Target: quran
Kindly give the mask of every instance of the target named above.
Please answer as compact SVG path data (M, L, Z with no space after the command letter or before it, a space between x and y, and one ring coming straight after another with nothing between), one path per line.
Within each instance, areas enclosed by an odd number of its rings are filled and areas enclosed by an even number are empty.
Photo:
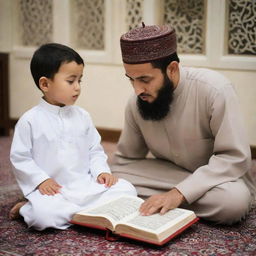
M71 223L98 229L107 230L106 239L111 240L118 240L113 237L124 237L158 245L163 245L197 221L198 219L193 211L177 208L169 211L163 215L155 214L148 216L141 216L139 212L140 205L145 201L140 198L132 196L123 196L105 203L97 207L78 212L72 218Z

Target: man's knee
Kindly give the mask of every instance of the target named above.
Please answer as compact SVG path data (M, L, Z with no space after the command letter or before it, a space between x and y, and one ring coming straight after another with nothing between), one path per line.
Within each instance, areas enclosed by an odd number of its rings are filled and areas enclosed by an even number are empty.
M251 200L251 195L249 190L241 179L240 181L224 183L218 186L209 191L200 199L194 204L194 209L198 216L203 218L209 220L213 221L219 224L232 224L241 220L248 212L250 208Z
M217 205L218 212L212 218L216 218L216 222L219 223L225 224L229 224L229 225L239 221L245 217L245 216L248 212L250 208L251 198L249 190L248 191L244 190L239 192L240 191L233 191L229 190L224 192L222 198L216 201Z

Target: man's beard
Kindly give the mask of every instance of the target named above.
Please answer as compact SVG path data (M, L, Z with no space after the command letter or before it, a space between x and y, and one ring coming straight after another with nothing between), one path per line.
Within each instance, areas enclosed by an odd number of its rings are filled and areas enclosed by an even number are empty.
M163 85L158 92L157 98L151 103L144 101L138 96L137 99L137 106L140 113L143 119L146 120L158 121L161 120L166 117L169 112L170 108L170 105L173 99L174 86L172 81L169 79L167 75L164 75L164 81Z

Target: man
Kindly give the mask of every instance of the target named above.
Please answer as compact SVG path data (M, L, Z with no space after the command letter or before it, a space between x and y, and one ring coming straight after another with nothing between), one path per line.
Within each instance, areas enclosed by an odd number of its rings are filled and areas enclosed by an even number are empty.
M249 210L253 199L252 191L253 185L248 173L251 165L250 150L239 108L237 97L230 82L219 73L205 69L187 68L181 66L176 51L176 34L173 28L166 26L145 26L134 29L123 35L120 40L125 72L133 87L135 93L130 99L126 107L124 127L118 143L118 150L112 172L132 182L141 197L148 198L142 205L140 210L142 215L149 215L159 211L162 215L171 208L182 207L193 210L200 217L219 223L231 224L242 219Z

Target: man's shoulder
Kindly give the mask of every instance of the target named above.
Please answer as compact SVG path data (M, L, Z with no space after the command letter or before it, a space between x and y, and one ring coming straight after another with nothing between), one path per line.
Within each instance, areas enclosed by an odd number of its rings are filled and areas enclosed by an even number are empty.
M197 84L198 86L202 85L209 89L218 90L222 90L223 88L232 86L232 85L229 79L227 79L224 75L217 71L205 68L198 68L188 67L190 68L185 68L186 72L186 80L188 80L192 83Z

